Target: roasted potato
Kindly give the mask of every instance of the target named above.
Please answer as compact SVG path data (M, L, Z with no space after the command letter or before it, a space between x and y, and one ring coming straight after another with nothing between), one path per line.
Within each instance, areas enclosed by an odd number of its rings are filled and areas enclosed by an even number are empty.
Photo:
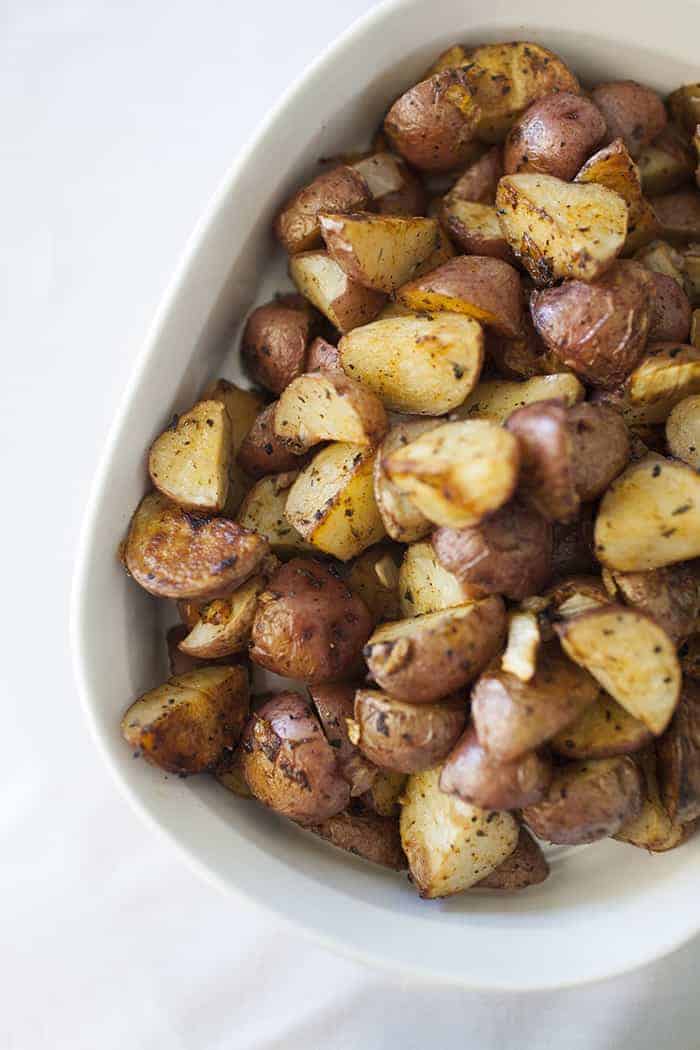
M297 295L286 295L263 305L254 310L247 320L241 341L241 359L252 380L278 396L289 382L304 371L307 349L314 332L314 315L305 299Z
M549 604L548 609L551 615L559 619L568 619L588 611L597 609L611 604L612 600L602 580L598 576L592 575L588 576L578 575L559 580L548 590L545 596Z
M458 529L441 527L433 533L432 541L439 563L465 585L480 595L498 593L516 601L539 592L551 576L552 532L550 524L535 510L528 507L518 500L513 500L475 526Z
M441 313L434 316L407 315L374 322L345 335L339 344L341 362L345 373L368 387L381 398L386 408L396 412L432 416L445 414L461 404L477 383L483 362L483 333L480 325L472 318L453 313Z
M455 248L442 227L438 227L433 251L415 268L414 277L418 278L438 268L456 255ZM395 312L393 316L401 315L397 312L404 308L395 301L391 304ZM382 312L381 317L385 316L386 307ZM437 219L438 215L432 216Z
M625 201L628 207L628 229L624 253L629 254L650 241L659 234L659 224L651 206L643 195L640 172L622 140L617 138L600 150L586 162L576 176L576 182L599 184L618 193Z
M403 447L422 434L441 425L443 420L426 417L405 420L394 424L380 446L375 460L373 481L375 500L387 533L392 539L406 543L410 543L425 536L432 528L431 522L415 506L389 478L384 467L384 461L398 448Z
M193 670L202 665L203 661L183 653L179 648L179 643L188 635L190 628L185 624L177 624L168 630L166 637L166 642L170 672L171 676L176 676Z
M681 462L673 461L652 453L628 467L613 483L601 501L595 525L595 554L601 563L612 570L627 571L646 571L700 556L700 476L691 468Z
M249 477L257 479L273 473L277 475L300 469L304 464L303 450L299 451L288 445L275 431L275 419L279 401L275 401L260 412L247 435L242 442L237 455L237 464Z
M558 374L537 376L525 381L503 380L485 380L477 384L474 390L456 411L455 415L461 419L489 419L503 424L515 410L525 405L535 402L557 399L568 405L573 405L582 401L585 395L585 389L577 377L570 373L563 372Z
M654 748L650 747L636 755L635 759L642 777L643 789L642 808L638 815L625 823L613 838L652 852L664 852L677 847L685 841L694 825L685 825L672 821L661 800L657 774L657 762Z
M375 624L400 618L401 614L401 605L399 595L399 554L393 547L380 544L369 549L359 556L352 564L347 577L347 584L364 602L371 614Z
M413 276L417 268L435 249L438 230L437 221L433 218L378 215L367 213L350 214L324 213L320 216L321 229L328 252L350 278L363 286L392 295L397 288Z
M482 257L491 257L510 262L514 262L511 250L503 234L495 207L491 205L457 199L446 199L440 210L440 220L454 243L466 254Z
M364 756L381 769L402 773L412 773L427 769L444 759L459 738L466 722L466 698L446 700L438 704L411 704L397 699L377 690L361 689L356 692L352 728L353 739Z
M632 372L622 387L610 392L605 392L604 400L617 409L630 427L648 426L655 424L663 424L676 404L689 395L700 392L700 350L692 346L673 343L648 344L646 354Z
M637 608L651 616L666 632L675 645L679 645L694 632L700 609L700 565L695 562L677 564L643 572L618 572L604 569L604 582L612 597Z
M644 724L630 714L610 696L603 692L576 720L554 735L549 742L553 751L566 758L579 760L608 758L639 751L653 739L653 734Z
M479 158L472 162L453 185L446 197L446 202L463 201L479 203L487 205L494 205L497 187L499 181L503 174L503 163L502 152L499 147L492 147Z
M381 689L393 696L411 703L431 703L450 695L476 677L498 651L505 635L505 613L502 601L497 595L480 601L438 612L382 625L374 631L363 651L370 673Z
M691 180L693 173L694 161L687 142L675 127L669 125L652 143L642 148L637 158L644 193L653 196L672 192Z
M339 331L344 333L370 322L378 315L386 300L385 294L365 287L350 278L326 251L309 251L293 256L289 263L289 275L298 289Z
M649 343L668 342L688 342L691 322L691 307L687 295L672 277L658 273L651 274L654 285L653 311L649 332Z
M359 657L372 629L371 617L364 603L339 577L336 571L314 558L294 558L277 570L270 579L266 590L259 595L252 631L251 661L277 674L315 684L340 680L357 669Z
M351 164L354 169L361 174L367 184L374 205L379 214L415 216L423 215L426 207L426 194L421 181L392 153L384 151L374 153Z
M502 377L519 380L558 374L565 375L568 371L556 355L549 350L536 332L528 311L522 315L520 335L514 339L505 337L492 329L487 330L485 342L486 360L491 363Z
M350 739L348 732L348 721L353 718L356 687L353 683L314 685L309 691L326 738L335 751L337 763L341 774L350 786L352 798L362 795L370 789L378 774L377 768L357 747Z
M496 203L503 231L513 252L537 284L548 285L561 278L567 278L591 281L608 269L622 249L627 236L628 214L626 203L618 194L602 186L567 183L552 176L526 173L506 176L499 181Z
M228 752L223 761L218 765L214 774L217 781L229 791L241 798L252 800L254 796L248 786L242 771L242 751L239 745L232 752Z
M685 398L672 409L666 422L666 438L670 453L676 458L681 460L697 471L700 471L700 394Z
M544 797L552 777L551 761L543 754L531 751L509 762L498 761L480 745L475 729L471 725L456 744L444 763L440 778L440 790L459 797L464 801L488 809L518 809L535 803Z
M687 679L684 683L679 703L668 728L657 744L657 771L662 802L672 821L683 824L696 820L700 815L700 683Z
M475 255L455 257L425 276L404 285L398 291L398 300L411 309L419 311L448 311L452 313L463 313L507 336L514 337L519 334L521 326L521 310L520 277L516 270L500 259Z
M384 468L392 481L428 519L439 525L459 528L477 523L500 508L513 494L517 481L520 458L517 439L488 419L447 423L422 435L404 447L396 449L384 462Z
M373 494L374 454L364 446L338 442L323 448L300 473L290 489L285 509L286 518L302 537L314 547L343 561L348 561L384 537L385 531Z
M540 624L537 615L533 612L524 610L509 613L507 646L501 659L501 669L514 675L522 681L530 681L536 672L538 651L543 640Z
M212 769L238 741L248 714L249 703L247 672L243 666L202 667L171 678L165 683L141 696L126 711L121 722L122 735L129 745L134 748L151 764L172 773L193 774Z
M311 344L308 350L306 362L306 372L325 371L338 371L342 372L338 350L336 346L321 337L317 337Z
M347 165L341 165L319 175L310 183L294 194L283 206L275 219L274 228L276 235L286 250L291 254L308 251L321 243L320 213L329 211L340 212L352 212L366 208L370 204L371 196L367 182L360 172Z
M452 895L467 889L488 876L515 850L519 835L518 825L512 815L506 812L482 810L440 790L439 781L441 771L439 766L410 776L405 790L400 821L402 845L408 860L410 875L421 896L430 899Z
M483 591L462 582L440 564L433 546L430 541L411 543L406 549L399 574L398 587L401 609L404 616L409 617L435 612L461 605L484 595Z
M602 141L606 133L606 123L598 108L586 97L568 92L560 92L543 97L532 104L512 126L505 141L503 159L504 173L530 172L548 174L566 181L572 180L585 161Z
M531 299L531 314L536 329L547 347L567 366L593 385L605 388L614 388L624 381L642 357L653 315L654 287L652 278L640 265L630 260L617 262L605 275L592 283L578 280L567 281L558 287L534 292Z
M131 576L146 590L159 597L209 599L227 594L253 575L268 551L268 545L264 538L227 519L189 513L166 499L159 493L153 492L144 497L132 518L124 550L125 565Z
M470 146L481 111L474 101L469 74L461 69L446 69L413 86L392 105L385 118L383 128L392 148L402 155L412 166L427 171L448 171L469 160Z
M693 309L691 316L689 343L696 348L700 349L700 309Z
M341 373L341 371L307 373L292 381L281 395L273 419L274 432L284 445L297 454L301 454L321 442L336 441L372 446L379 444L388 429L387 415L381 400L372 391Z
M620 756L615 758L594 760L572 763L556 770L547 794L543 800L523 810L523 817L528 827L540 838L556 844L577 844L588 843L614 835L628 822L641 813L643 797L643 786L639 769L630 757Z
M371 812L352 811L338 813L318 824L307 828L333 845L363 859L396 871L406 870L407 864L401 844L399 824L396 818L381 816Z
M407 781L407 775L379 769L377 775L368 791L362 796L361 801L367 808L381 816L398 816L400 812L400 800Z
M181 651L189 655L204 659L215 658L246 650L250 637L259 595L264 589L267 577L261 573L253 577L226 598L213 600L202 608L197 621L192 627L188 635L179 644Z
M549 874L549 866L539 846L525 828L521 827L516 848L491 874L475 884L474 889L490 889L508 892L526 889L545 881Z
M524 499L549 520L567 521L576 517L581 503L590 501L600 496L616 476L621 473L629 459L629 436L624 422L615 410L603 405L581 404L568 409L562 402L551 401L532 404L516 410L507 420L506 427L519 441L521 457L519 487Z
M697 124L700 120L700 84L692 83L680 87L669 96L668 101L669 110L672 118L688 135L693 133Z
M635 255L635 260L652 272L660 273L672 277L680 287L684 289L685 279L684 272L685 264L683 254L675 247L664 240L656 240L639 250Z
M231 439L231 454L229 462L229 481L227 497L223 512L225 517L234 517L250 487L250 480L248 476L237 463L237 457L243 442L265 404L264 399L258 393L240 388L224 379L219 379L209 386L202 395L202 400L212 400L222 402L229 416Z
M591 573L599 570L593 552L593 509L591 505L582 505L577 521L553 524L552 578L558 578L571 575Z
M340 773L335 751L328 742L310 705L299 693L289 691L277 694L252 713L244 731L241 744L243 775L253 795L266 806L303 825L317 825L346 809L350 800L350 786Z
M596 679L601 686L631 714L642 722L656 735L662 733L670 720L679 698L681 679L680 665L673 644L664 630L648 616L635 609L615 604L611 604L589 611L555 624L555 630L567 655Z
M240 510L238 518L240 525L246 529L256 532L268 542L271 550L277 554L284 555L294 552L314 551L313 546L305 541L301 535L286 518L286 507L289 490L297 476L296 471L263 478L254 486L246 497Z
M655 215L660 225L660 234L662 238L672 241L681 241L700 238L700 193L697 188L679 189L673 193L653 198L652 204Z
M600 83L591 90L591 98L602 114L606 123L608 134L611 139L622 139L632 158L637 158L643 147L653 142L666 126L668 117L661 98L652 90L631 80Z
M217 512L222 510L226 504L229 484L229 470L231 455L231 427L228 414L222 402L205 400L197 403L191 410L180 416L174 416L171 425L154 441L149 454L149 473L154 486L164 495L186 509Z

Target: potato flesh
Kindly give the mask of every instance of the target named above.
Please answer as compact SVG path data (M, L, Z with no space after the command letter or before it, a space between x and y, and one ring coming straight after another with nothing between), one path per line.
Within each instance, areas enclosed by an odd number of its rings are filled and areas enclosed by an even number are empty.
M201 401L188 412L173 420L173 424L158 437L151 448L149 459L149 472L154 485L168 498L187 508L214 511L222 511L227 500L231 454L231 426L226 408L219 401Z
M363 214L359 215L325 214L320 216L322 233L329 253L347 274L365 287L390 294L412 277L418 265L426 259L435 248L438 228L436 220L429 218Z
M385 301L385 296L381 293L364 287L349 277L328 253L317 251L292 256L289 263L290 276L300 293L331 321L339 331L346 332L370 322L377 316Z
M236 458L243 442L258 416L265 406L264 398L252 391L243 389L224 379L219 379L205 390L202 396L206 400L220 401L227 410L231 428L231 456L229 464L229 484L226 502L223 512L227 517L234 517L251 483L249 478L237 463Z
M386 470L392 480L429 520L436 524L458 528L478 523L486 515L495 511L509 499L515 488L519 464L519 451L517 440L510 434L487 419L448 423L420 437L404 448L396 451L386 460Z
M243 527L256 532L267 540L272 550L277 553L287 553L293 551L312 551L313 547L305 541L299 532L290 524L285 515L288 492L297 476L297 471L283 474L265 477L255 484L246 497L240 510L238 520Z
M395 424L383 441L377 453L374 470L374 495L387 533L393 540L409 543L420 539L428 533L432 527L429 521L389 478L384 467L384 460L396 449L404 446L422 434L441 425L442 419L418 418Z
M393 551L383 546L377 546L365 551L353 564L347 578L348 585L364 602L376 623L396 619L400 616L400 610L398 586L399 582L399 570Z
M630 714L609 695L602 693L597 700L585 710L577 720L551 738L550 745L555 752L566 758L577 759L607 758L638 751L652 739L651 731L640 721Z
M469 586L461 583L456 576L444 569L437 559L432 543L427 541L412 543L406 550L399 574L398 587L402 615L406 617L411 617L443 610L464 604L475 596Z
M546 175L523 174L503 177L499 182L496 204L502 228L510 246L537 283L549 284L560 278L577 278L587 281L593 280L608 268L623 248L627 234L628 216L625 201L616 193L602 186L570 184Z
M666 422L666 437L669 449L672 455L686 463L696 471L700 470L700 394L685 399L677 404L671 412Z
M286 387L280 397L274 419L275 433L296 452L300 453L323 441L340 441L363 445L377 445L388 428L386 413L380 400L370 391L344 376L319 372L300 376Z
M639 169L628 152L622 140L616 139L589 159L574 178L577 183L597 183L619 194L626 202L628 209L628 232L625 247L626 253L636 250L659 233L659 225L652 208L643 196Z
M541 637L537 618L532 612L511 612L509 619L509 627L507 645L501 661L501 665L503 670L512 674L523 682L527 682L534 676L536 669L537 655L541 641Z
M456 411L455 416L460 419L489 419L498 423L504 423L512 412L521 407L534 402L555 399L562 400L568 406L572 406L582 401L585 395L585 389L577 377L569 373L558 373L551 375L537 376L525 381L509 380L486 380L478 384L470 395Z
M457 314L443 313L434 317L412 315L387 319L364 326L343 337L339 344L341 363L346 374L362 383L380 397L386 408L396 412L423 415L443 415L462 403L477 383L483 362L483 333L480 325L471 318Z
M504 237L495 207L490 205L457 199L453 199L445 202L442 211L442 220L452 237L466 253L478 255L490 255L507 260L510 256L510 251Z
M201 658L216 658L247 649L257 604L257 597L265 587L266 575L259 574L237 589L229 598L215 601L204 610L199 620L178 647L185 653Z
M700 349L675 343L671 344L652 344L653 353L644 358L631 374L625 386L625 399L628 410L622 412L630 422L661 423L665 421L673 408L686 397L700 392Z

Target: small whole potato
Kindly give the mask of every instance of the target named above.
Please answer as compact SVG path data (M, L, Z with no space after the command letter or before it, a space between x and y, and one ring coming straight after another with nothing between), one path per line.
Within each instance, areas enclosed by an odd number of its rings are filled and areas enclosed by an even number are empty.
M441 527L434 531L432 541L438 560L442 566L481 595L501 594L516 601L537 593L548 583L551 573L552 527L539 512L517 500L513 500L477 525L459 529Z
M340 773L335 752L326 738L317 719L308 703L300 694L290 691L276 694L251 715L244 731L241 743L241 763L243 775L253 795L264 804L300 824L317 824L346 809L350 800L350 786Z
M251 379L276 395L280 394L293 379L304 372L307 347L313 333L313 313L308 303L300 295L285 295L259 307L252 312L246 323L241 342L241 354L244 365Z
M567 92L560 92L540 99L532 104L512 127L506 139L504 150L504 170L506 174L528 171L552 175L566 181L572 180L584 162L603 140L606 133L606 122L596 105L583 96Z
M653 309L648 339L650 343L668 341L687 342L689 336L692 310L687 295L674 279L668 275L652 272L651 276L654 286Z
M440 780L440 789L449 794L454 794L466 801L485 809L505 810L522 808L540 801L548 789L552 776L551 760L533 750L509 762L498 762L480 744L474 727L470 726L456 744L443 765Z
M257 417L241 445L236 460L239 467L252 478L258 479L266 475L283 473L302 468L308 457L297 454L276 434L274 426L277 401L266 407Z
M311 683L338 681L356 669L362 649L372 630L372 618L364 603L339 577L335 569L313 558L295 558L281 567L270 579L267 588L260 596L252 631L251 660L275 673Z
M466 719L466 698L443 701L438 704L412 704L398 700L378 690L361 689L355 694L354 713L358 736L357 746L368 759L382 769L403 773L413 773L430 768L446 756L463 730Z
M467 71L458 68L444 70L413 86L392 105L384 121L384 131L391 144L411 165L426 171L447 171L467 162L480 110L473 100L474 91Z
M595 86L591 93L591 98L603 116L606 123L609 139L621 138L631 156L636 159L644 146L650 144L664 129L668 120L663 102L656 92L632 80L601 83Z

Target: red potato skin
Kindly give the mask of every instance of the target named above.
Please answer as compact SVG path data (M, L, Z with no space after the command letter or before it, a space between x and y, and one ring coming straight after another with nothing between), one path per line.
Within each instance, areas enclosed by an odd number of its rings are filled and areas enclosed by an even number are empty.
M623 140L628 151L634 159L638 157L643 147L651 143L666 127L668 120L664 105L660 97L652 90L631 80L625 81L607 82L596 85L591 92L591 98L605 119L609 142L619 137Z
M274 232L285 249L291 254L312 249L320 245L322 241L318 215L323 211L346 212L361 210L371 206L371 197L365 179L350 166L341 165L319 175L287 200L275 219Z
M252 312L246 323L241 344L242 361L252 380L278 396L290 382L304 371L307 346L312 334L314 320L310 307L300 295L289 295L265 304Z
M352 810L335 815L319 825L309 826L308 830L318 835L336 847L373 863L398 871L405 871L408 865L401 843L399 823L396 817L381 816L371 812Z
M649 342L677 341L685 344L689 339L692 310L688 297L672 277L656 272L650 272L654 287L653 311L649 332Z
M588 503L601 496L614 479L623 471L630 458L630 441L627 427L617 411L605 405L595 405L586 402L569 407L567 411L567 424L572 435L573 470L576 493L581 502Z
M455 794L464 801L486 809L506 810L522 808L540 801L545 795L552 778L551 761L545 756L532 751L510 762L498 762L491 757L480 744L474 727L470 725L446 759L440 778L440 789L449 794Z
M506 378L523 379L568 371L559 360L545 345L535 330L528 312L522 316L522 327L520 337L511 340L490 329L485 332L485 348L487 361L493 362L499 374Z
M426 214L427 206L427 194L419 178L403 164L401 170L404 181L401 188L385 194L378 198L375 203L378 214L405 216L422 216Z
M504 173L502 151L499 146L494 146L475 162L468 166L449 192L448 199L454 199L490 205L494 204L498 182Z
M662 227L662 236L673 241L681 241L700 237L700 194L697 188L687 187L675 192L652 198L653 210Z
M604 139L606 132L606 122L598 108L587 98L567 92L561 92L538 100L529 107L509 131L504 148L504 170L506 174L521 172L537 172L551 175L566 181L572 180L584 162Z
M526 829L521 826L516 850L507 858L490 874L476 884L472 889L488 889L500 891L519 891L541 883L549 876L549 866L539 846Z
M675 564L645 572L613 573L615 584L625 603L635 607L651 616L667 633L675 645L681 645L694 631L700 609L700 562L692 561Z
M337 347L320 337L316 337L311 344L308 350L305 372L324 371L343 371L341 366L339 353Z
M311 697L326 737L336 752L336 758L340 772L350 785L353 798L369 790L378 772L376 766L353 745L349 738L346 720L354 717L354 699L357 686L353 684L339 683L313 686L310 690Z
M466 702L464 698L447 699L437 704L410 704L374 690L359 689L355 695L354 717L360 728L359 748L370 760L383 770L408 774L428 769L445 758L463 730L466 718Z
M391 107L384 121L384 131L393 149L399 153L414 167L428 171L449 171L467 160L478 112L477 108L467 117L449 98L454 91L463 91L473 94L468 75L463 69L449 69L436 74L410 88Z
M683 824L700 818L700 682L685 680L681 698L668 728L657 744L657 770L662 800L672 820Z
M509 245L504 237L487 234L468 226L452 213L448 207L443 207L439 214L440 222L452 241L464 254L495 258L514 264L515 258Z
M237 456L237 462L243 471L251 477L258 479L269 474L277 474L300 469L308 459L308 455L295 455L274 431L274 418L277 402L273 402L258 415L251 429L242 443Z

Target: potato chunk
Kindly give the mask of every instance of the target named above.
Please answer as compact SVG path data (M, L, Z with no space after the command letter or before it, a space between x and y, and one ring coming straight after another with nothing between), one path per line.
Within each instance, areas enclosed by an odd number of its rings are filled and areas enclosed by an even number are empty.
M457 698L437 704L410 704L376 690L361 689L356 692L354 707L354 724L357 746L366 757L382 769L403 773L412 773L429 768L446 756L458 739L464 727L466 718L466 701Z
M401 614L398 589L399 579L398 551L390 545L379 544L368 549L353 562L347 577L348 585L363 601L369 610L375 623L398 619Z
M377 215L362 213L348 215L325 213L320 216L321 229L329 254L353 280L366 287L390 294L412 277L416 269L435 249L438 230L437 221L432 218Z
M433 545L428 541L409 544L406 550L399 574L398 587L402 613L408 617L435 612L461 605L483 595L480 589L471 587L468 583L463 583L439 563Z
M383 129L392 147L413 166L426 171L448 171L468 161L475 126L480 116L480 109L473 101L473 91L467 71L459 69L447 69L434 74L412 87L396 100L385 117Z
M700 818L700 684L686 679L680 701L670 724L657 746L657 769L662 801L672 821L684 824Z
M200 658L216 658L247 649L256 609L258 597L265 587L266 575L258 574L249 580L228 597L208 603L202 610L197 622L187 636L180 643L180 649L185 653Z
M640 172L629 153L622 139L617 138L588 159L576 176L576 183L595 183L608 188L619 194L626 202L628 209L628 232L624 252L631 253L657 236L660 229L659 223L649 202L643 196Z
M287 387L280 397L274 418L275 433L296 453L301 453L323 441L338 441L375 446L381 441L388 428L387 416L382 402L374 393L357 382L339 373L325 373L317 372L300 376Z
M541 883L549 876L549 866L539 846L525 828L521 826L516 850L490 874L476 884L474 889L488 889L507 892L522 890Z
M603 692L577 719L553 736L550 741L550 747L558 754L569 759L592 759L607 758L638 751L651 741L654 735L643 723L629 713L611 697Z
M657 772L657 762L653 747L635 756L643 782L643 798L641 811L626 822L615 835L615 839L652 852L664 852L677 847L685 841L692 825L685 826L671 819L661 800Z
M377 452L374 469L374 495L385 529L391 538L400 542L409 543L422 538L429 532L432 526L428 520L389 478L383 463L397 448L403 447L422 434L441 425L443 420L426 417L412 419L396 423L387 434Z
M290 382L304 371L307 348L313 333L317 317L301 295L292 294L282 296L253 310L247 320L241 340L241 358L251 379L275 395L279 395Z
M149 473L155 487L167 497L185 508L196 510L221 511L226 504L229 482L229 469L231 454L231 429L228 413L219 401L201 401L181 417L175 416L170 427L156 439L149 452Z
M301 535L288 521L285 514L289 490L298 475L294 472L265 477L255 484L245 499L239 513L238 520L243 528L256 532L268 542L272 551L283 555L292 552L313 551L313 546L305 541Z
M470 726L459 740L445 761L440 780L441 790L459 797L465 801L489 809L517 809L536 803L544 796L552 777L551 762L547 755L529 752L509 762L498 761L481 746L473 726Z
M320 824L309 826L308 830L319 836L334 846L373 863L398 871L404 871L407 866L400 839L399 825L397 819L368 812L357 812L353 810L339 813L327 819Z
M247 435L240 446L237 457L237 464L249 477L257 479L270 474L278 475L298 469L305 464L305 459L286 444L275 432L275 418L279 402L273 402L262 410L254 421Z
M489 419L502 424L517 409L527 404L554 399L560 400L570 406L581 402L585 395L584 387L575 375L568 373L538 376L523 381L513 380L487 380L480 382L457 410L455 414L459 419Z
M346 332L372 321L379 313L386 300L384 294L363 286L349 276L326 251L309 251L293 256L289 263L290 277L300 292L341 332Z
M606 589L615 599L637 608L651 616L666 632L675 645L679 645L694 632L700 610L700 565L695 562L677 564L645 572L629 573L607 570L603 573Z
M643 147L652 142L663 131L668 119L663 102L659 95L651 89L632 80L598 83L592 90L591 97L604 116L609 136L614 139L621 138L631 156L636 158Z
M466 254L484 257L489 256L512 263L512 252L503 234L495 207L493 205L452 198L448 194L440 213L441 221L452 239Z
M370 192L366 181L358 171L346 165L341 165L319 175L310 183L297 192L285 203L275 219L275 234L289 254L298 253L316 247L321 241L320 213L329 211L349 212L364 208L370 203Z
M231 455L229 463L229 482L227 498L223 512L226 517L234 517L250 485L250 479L237 462L237 457L245 438L265 404L264 399L258 393L240 388L224 379L219 379L209 386L202 395L203 400L221 401L228 413L231 433Z
M686 463L696 471L700 470L700 394L685 398L672 409L666 422L666 437L669 449L672 455Z

